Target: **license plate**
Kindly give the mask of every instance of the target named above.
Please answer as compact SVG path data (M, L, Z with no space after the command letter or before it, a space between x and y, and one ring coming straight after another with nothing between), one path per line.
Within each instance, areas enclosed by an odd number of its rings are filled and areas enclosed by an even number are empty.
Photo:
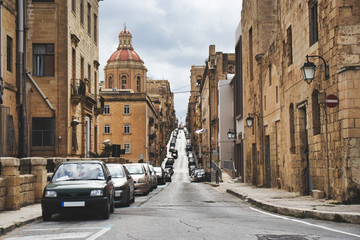
M122 191L115 191L115 197L119 197L121 195Z
M80 201L76 202L62 202L62 207L85 207L85 202L83 201Z

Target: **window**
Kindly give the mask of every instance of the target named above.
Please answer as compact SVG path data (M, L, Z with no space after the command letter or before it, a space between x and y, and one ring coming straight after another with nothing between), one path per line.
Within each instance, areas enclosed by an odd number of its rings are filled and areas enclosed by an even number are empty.
M121 82L122 86L121 87L122 89L126 89L127 79L125 75L124 74L121 78Z
M90 3L88 3L88 8L87 6L88 11L87 14L88 28L88 34L91 35L91 7Z
M108 81L109 87L108 85L109 88L113 88L113 83L112 76L110 76L108 77Z
M137 78L137 90L139 93L141 89L140 88L141 79L139 75Z
M125 134L129 134L130 132L130 124L124 124L124 132Z
M55 71L55 63L54 48L54 44L33 44L33 72L34 76L40 77L47 76L54 76Z
M32 146L43 147L50 146L54 146L54 133L55 127L53 118L33 118L32 121Z
M276 103L280 102L279 101L278 94L278 86L276 86Z
M318 5L317 0L311 0L313 1L309 1L309 30L310 36L309 34L310 40L310 46L311 46L318 41L318 9L317 11Z
M289 113L290 135L290 151L293 155L295 152L295 125L294 118L295 120L294 111L294 106L291 102L289 109Z
M71 3L72 10L75 14L76 10L76 0L72 0Z
M92 66L88 65L88 76L87 87L88 93L91 93L91 67Z
M250 73L250 79L252 82L253 78L253 43L252 28L250 28L249 31L249 57Z
M317 135L321 133L321 128L320 115L321 117L320 110L320 106L318 98L319 93L316 89L312 94L312 104L313 130L313 135Z
M270 63L268 67L269 81L269 86L273 85L272 84L272 80L271 76L272 72L271 71L271 67L272 67Z
M84 0L80 0L80 23L83 24L84 24Z
M266 110L266 94L264 97L264 110Z
M104 108L104 114L110 114L110 105L105 105Z
M130 153L131 152L130 149L130 144L128 143L124 143L125 154L126 153Z
M124 105L124 114L130 114L130 106L128 105Z
M73 47L72 52L72 78L75 82L76 76L76 51Z
M287 30L287 39L286 46L288 62L288 66L292 65L293 61L292 43L292 30L291 25Z
M84 80L84 59L85 58L81 57L81 63L80 61L81 67L80 65L81 69L80 68L81 73L80 71L81 77L80 75L81 80Z
M94 26L94 42L97 43L97 16L98 15L94 14L94 24L93 22Z
M13 39L11 37L7 36L7 57L6 55L7 61L7 71L12 72L12 63L13 55L12 57L13 53L12 51L13 49Z
M104 133L106 134L110 134L110 124L105 124L104 129Z

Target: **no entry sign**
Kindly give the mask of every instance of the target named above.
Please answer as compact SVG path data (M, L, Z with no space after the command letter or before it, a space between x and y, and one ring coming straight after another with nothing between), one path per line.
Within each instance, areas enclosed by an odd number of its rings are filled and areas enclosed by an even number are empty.
M338 105L339 99L338 100L337 96L333 95L328 95L326 98L326 106L332 108L336 107Z

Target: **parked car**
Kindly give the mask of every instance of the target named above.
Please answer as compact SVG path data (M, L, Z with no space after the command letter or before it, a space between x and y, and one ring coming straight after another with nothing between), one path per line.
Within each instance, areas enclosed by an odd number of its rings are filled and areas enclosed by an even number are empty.
M166 162L165 163L165 167L172 167L174 163L174 159L172 158L167 158Z
M169 152L171 152L171 153L175 151L176 151L175 146L176 145L170 145Z
M192 151L192 145L190 144L186 144L186 151Z
M154 180L154 176L153 176L149 166L150 166L150 165L146 163L142 163L145 168L147 175L148 173L149 179L149 188L150 192L153 191L154 187L155 189L153 178Z
M171 178L174 172L174 171L172 167L166 167L164 170L166 174L166 180L167 182L171 182Z
M190 167L192 165L196 166L196 162L194 158L189 158L188 163L188 167Z
M137 163L133 164L124 164L124 165L127 169L134 180L135 194L140 194L145 195L149 194L150 190L150 177L146 171L144 165L140 163Z
M165 176L165 172L163 168L161 167L154 167L155 172L157 177L157 183L160 184L165 184L166 182Z
M194 165L190 165L189 168L189 174L191 177L192 171L194 171L196 167L195 165Z
M128 206L135 201L135 192L134 181L127 169L121 164L107 164L107 168L108 166L113 182L114 180L115 196L115 205Z
M205 181L206 179L206 174L205 169L201 168L197 169L194 169L191 174L191 177L192 181L197 182Z
M149 165L150 170L151 174L152 184L154 189L156 189L158 184L157 177L156 173L152 165Z
M176 150L174 150L171 155L172 155L173 158L176 159L178 158L178 151Z
M104 219L109 219L110 213L114 212L114 183L107 167L102 161L75 161L73 162L65 162L61 163L54 173L49 183L44 189L41 203L43 220L47 221L51 220L52 215L56 213L71 212L75 210L92 211L100 213Z

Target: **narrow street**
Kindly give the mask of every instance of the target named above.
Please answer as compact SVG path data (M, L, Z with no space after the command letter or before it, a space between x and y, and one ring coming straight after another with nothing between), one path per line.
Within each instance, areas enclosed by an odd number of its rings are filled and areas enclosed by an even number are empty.
M183 132L180 132L176 146L180 155L174 166L175 171L171 183L157 188L147 196L137 196L134 204L127 208L116 208L115 213L111 215L109 220L100 220L95 216L56 215L51 222L39 221L16 230L6 235L1 239L49 239L131 239L215 239L290 239L359 239L360 231L358 225L320 221L309 219L302 220L278 216L258 210L247 203L229 194L220 192L205 183L191 183L188 174L186 153L184 149L186 141Z

